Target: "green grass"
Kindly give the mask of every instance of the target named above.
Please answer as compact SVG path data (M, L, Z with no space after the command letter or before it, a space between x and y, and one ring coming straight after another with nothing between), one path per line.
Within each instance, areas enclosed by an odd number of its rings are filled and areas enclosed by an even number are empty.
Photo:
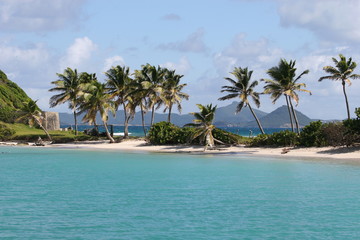
M11 140L36 141L37 140L39 136L40 137L44 140L48 139L45 133L42 129L40 129L33 127L29 127L28 125L17 123L13 124L3 123L4 124L15 131L15 133L11 138ZM59 143L69 142L76 141L83 141L87 140L98 139L79 132L77 136L74 133L74 131L49 131L49 133L52 137L54 142Z

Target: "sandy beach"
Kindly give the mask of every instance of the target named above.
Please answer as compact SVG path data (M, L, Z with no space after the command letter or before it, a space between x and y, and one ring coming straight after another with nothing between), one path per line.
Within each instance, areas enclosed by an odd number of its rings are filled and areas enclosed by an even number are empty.
M242 146L220 147L216 149L212 150L203 151L204 148L200 146L176 145L151 145L142 140L127 140L119 143L115 143L111 144L106 141L95 141L74 143L46 145L47 147L64 148L74 148L100 150L110 149L111 150L155 152L174 153L208 154L224 155L225 154L234 154L254 156L263 156L286 157L301 157L312 158L335 159L343 159L360 160L360 147L332 147L310 148L258 148Z

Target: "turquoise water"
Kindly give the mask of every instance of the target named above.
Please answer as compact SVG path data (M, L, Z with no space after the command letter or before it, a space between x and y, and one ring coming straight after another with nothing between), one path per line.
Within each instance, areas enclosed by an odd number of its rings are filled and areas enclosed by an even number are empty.
M248 137L255 136L256 136L261 133L259 129L257 128L250 128L228 127L220 127L220 128L225 130L239 135ZM129 126L129 130L130 136L134 136L143 137L144 135L143 127L141 126ZM287 129L282 128L264 128L265 133L270 134L281 131L286 130ZM124 131L124 126L117 126L113 126L114 133L123 133ZM78 128L79 131L83 131L86 129L91 129L92 127L93 126L85 125L79 125ZM105 129L101 126L99 126L99 131L101 132L105 132ZM68 125L63 125L60 127L65 128L72 127L74 126ZM150 128L147 125L146 130L148 132Z
M360 166L324 161L281 160L240 156L201 156L178 154L127 153L112 151L96 151L15 147L0 147L0 239L360 239Z

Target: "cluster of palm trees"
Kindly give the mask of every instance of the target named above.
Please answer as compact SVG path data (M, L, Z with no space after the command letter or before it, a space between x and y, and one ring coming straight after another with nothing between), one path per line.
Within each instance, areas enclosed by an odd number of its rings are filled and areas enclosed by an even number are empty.
M180 82L183 75L178 74L173 70L147 64L142 66L140 70L136 70L131 74L128 66L114 66L105 72L106 79L104 83L99 82L95 74L91 74L84 72L79 74L76 69L66 68L62 74L57 74L58 80L52 82L55 86L48 91L59 93L50 97L50 106L53 107L67 102L72 110L74 115L75 127L75 134L77 134L77 114L84 113L82 121L91 124L97 127L96 116L100 115L108 138L111 142L115 142L107 128L108 114L111 113L115 114L120 107L124 110L124 138L128 137L128 129L129 121L135 116L136 108L140 107L144 132L146 136L144 116L150 110L152 115L150 125L154 124L154 112L164 105L164 112L168 111L168 121L171 122L171 113L175 105L181 113L181 101L190 97L182 91L186 84Z
M258 108L260 105L259 95L262 94L270 94L271 98L274 104L282 95L286 99L292 131L294 131L294 122L295 124L297 133L300 133L299 123L297 117L292 101L294 101L297 105L299 102L299 97L297 92L308 92L311 96L311 91L305 89L307 84L298 82L301 77L309 73L309 70L305 70L296 76L296 69L295 65L296 61L281 59L278 65L271 68L267 71L267 73L271 79L260 79L265 82L264 91L261 93L256 92L254 88L258 85L258 81L251 82L251 78L253 71L249 71L248 68L244 68L236 67L231 73L235 78L235 80L231 78L224 78L232 84L229 86L223 86L221 92L227 92L228 94L218 99L221 100L225 100L235 98L239 98L240 102L236 110L237 113L241 111L243 107L247 107L248 106L256 121L261 132L264 133L263 129L260 122L250 104L249 98L251 98ZM351 84L350 79L356 79L360 78L360 74L354 74L353 72L357 65L352 60L352 58L347 59L341 53L339 56L340 59L332 58L335 66L326 66L322 69L329 75L320 78L319 81L326 79L335 80L340 80L342 84L346 105L348 119L350 119L350 111L345 87L346 83Z

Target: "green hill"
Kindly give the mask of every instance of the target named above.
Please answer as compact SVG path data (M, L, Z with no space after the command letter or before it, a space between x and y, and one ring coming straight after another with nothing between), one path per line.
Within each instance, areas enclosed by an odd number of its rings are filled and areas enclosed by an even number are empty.
M31 100L27 95L17 84L13 82L8 79L6 74L0 70L0 121L9 123L13 123L16 118L16 112L22 108L24 104L22 103Z

